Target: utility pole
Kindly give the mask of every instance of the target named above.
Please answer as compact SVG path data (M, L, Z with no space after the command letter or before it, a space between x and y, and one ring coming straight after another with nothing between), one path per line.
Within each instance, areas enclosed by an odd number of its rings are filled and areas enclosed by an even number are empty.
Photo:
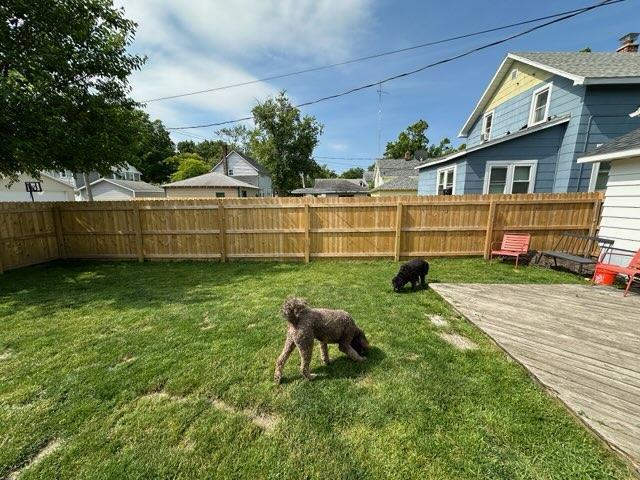
M382 83L380 82L377 90L378 96L378 132L377 143L378 157L382 156L381 155L381 140L382 118L383 113L382 106L382 94L388 94L388 92L384 91L382 87Z

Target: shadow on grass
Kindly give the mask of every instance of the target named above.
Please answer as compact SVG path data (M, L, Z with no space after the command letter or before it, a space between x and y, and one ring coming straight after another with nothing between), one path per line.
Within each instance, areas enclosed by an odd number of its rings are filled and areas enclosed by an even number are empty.
M0 297L7 306L11 302L22 307L38 307L45 313L50 313L62 308L77 308L96 302L107 303L116 308L131 309L159 308L168 304L179 304L188 305L209 302L222 295L221 288L233 289L252 283L266 283L270 280L300 271L299 265L285 263L243 262L219 263L183 262L153 262L141 264L134 262L99 262L57 261L49 264L8 272L0 277Z

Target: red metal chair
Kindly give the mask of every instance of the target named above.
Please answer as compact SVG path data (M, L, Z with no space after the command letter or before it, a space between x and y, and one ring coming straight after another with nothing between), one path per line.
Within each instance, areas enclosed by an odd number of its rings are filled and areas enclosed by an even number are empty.
M596 263L594 274L591 281L593 282L600 269L607 272L612 272L618 274L626 275L628 278L628 282L624 294L625 298L635 277L640 278L640 248L634 255L627 266L623 266L615 264L600 262Z
M530 238L530 234L519 234L505 233L502 242L494 242L491 248L490 260L492 260L493 256L512 257L516 257L516 269L518 268L519 256L526 254L529 250ZM500 243L500 248L494 251L494 245L496 245Z

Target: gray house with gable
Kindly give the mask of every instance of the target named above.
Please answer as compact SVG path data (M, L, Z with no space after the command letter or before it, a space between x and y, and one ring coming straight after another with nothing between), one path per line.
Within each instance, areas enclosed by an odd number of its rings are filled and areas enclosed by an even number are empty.
M640 118L628 115L640 106L640 57L636 42L637 34L630 34L620 39L623 43L616 53L594 52L543 52L509 53L503 61L458 135L468 140L465 149L446 156L427 160L419 166L418 195L453 194L568 192L604 190L608 175L609 163L579 164L577 158L609 140L640 127Z

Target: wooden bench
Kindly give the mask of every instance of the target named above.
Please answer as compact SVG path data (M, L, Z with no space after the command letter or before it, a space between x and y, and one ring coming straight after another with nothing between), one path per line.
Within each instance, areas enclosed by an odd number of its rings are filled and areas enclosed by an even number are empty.
M592 236L568 232L564 232L552 250L544 251L540 252L537 261L539 264L543 257L548 257L553 258L555 266L558 267L557 260L559 259L574 263L578 265L578 273L581 274L584 266L589 265L594 265L598 262L599 258L603 258L607 251L612 248L614 241L609 239L596 236ZM600 252L594 255L598 251Z

